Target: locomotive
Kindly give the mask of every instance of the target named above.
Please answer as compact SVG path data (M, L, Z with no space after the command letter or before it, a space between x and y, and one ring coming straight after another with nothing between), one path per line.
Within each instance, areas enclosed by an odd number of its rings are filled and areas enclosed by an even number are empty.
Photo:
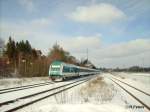
M66 79L66 78L73 77L77 77L85 75L89 75L96 74L100 72L99 70L89 68L77 66L72 64L68 64L64 62L60 61L53 61L50 66L49 69L49 76L51 79L52 80L58 80L62 81Z

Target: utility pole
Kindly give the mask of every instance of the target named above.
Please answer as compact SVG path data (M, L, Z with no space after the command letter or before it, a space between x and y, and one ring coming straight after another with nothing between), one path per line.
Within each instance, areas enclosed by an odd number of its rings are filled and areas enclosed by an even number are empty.
M88 61L88 47L87 49L87 63Z
M143 66L143 73L144 71L144 58L142 58Z

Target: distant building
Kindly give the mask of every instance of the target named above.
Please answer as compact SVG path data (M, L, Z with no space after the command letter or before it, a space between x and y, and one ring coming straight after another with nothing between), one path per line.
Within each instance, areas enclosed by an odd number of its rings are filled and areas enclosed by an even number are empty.
M41 58L42 53L41 50L36 50L36 51L38 58Z
M93 66L95 65L93 64L87 59L83 61L82 64L84 67L93 68L95 69L97 67Z

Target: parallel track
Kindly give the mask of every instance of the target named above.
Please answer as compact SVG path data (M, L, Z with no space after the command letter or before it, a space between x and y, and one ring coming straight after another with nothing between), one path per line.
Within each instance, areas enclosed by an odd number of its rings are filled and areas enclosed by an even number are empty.
M121 88L130 95L136 100L140 103L150 111L150 106L144 103L142 100L136 97L135 95L133 95L133 93L130 92L126 89L125 88L115 81L114 80L118 80L119 81L118 79L115 79L115 78L112 79L107 77L109 79L115 83L116 84ZM147 95L147 94L145 94L146 93L122 81L120 81L122 83L144 94ZM149 97L149 94L148 94ZM114 79L114 80L113 80Z
M1 89L0 92L0 94L2 94L16 91L23 90L27 89L32 88L43 86L51 84L55 84L54 83L49 81L50 82L39 83L30 85L22 86L14 87L5 89Z
M141 92L146 95L150 96L150 94L146 92L135 87L127 83L120 80L116 78L111 77L114 79L119 81L120 82L125 84L126 85L130 86L130 87L135 89L140 92Z
M17 101L17 99L23 99L35 96L43 93L48 92L53 90L58 89L62 87L64 87L70 84L73 84L79 81L77 81L67 84L57 87L53 88L43 91L33 94L21 97L17 97L19 98L11 100L5 102L1 102L0 105L0 106L5 105L9 103L13 103L13 102Z
M22 97L12 100L6 102L0 103L0 107L6 106L8 104L12 104L10 103L15 104L13 103L20 101L18 100L28 99L26 98L37 97L35 96L41 95L46 93L51 92L54 90L56 90L52 93L50 93L45 96L43 96L37 99L35 98L35 100L30 101L20 105L12 108L10 109L2 110L5 112L10 112L15 111L29 105L44 99L46 98L62 92L72 88L85 82L86 82L92 78L93 77L88 77L85 79L81 79L77 81L72 82L67 84L62 85L58 87L52 88L48 90L42 91L38 93L33 94L26 96ZM65 89L63 88L66 87Z

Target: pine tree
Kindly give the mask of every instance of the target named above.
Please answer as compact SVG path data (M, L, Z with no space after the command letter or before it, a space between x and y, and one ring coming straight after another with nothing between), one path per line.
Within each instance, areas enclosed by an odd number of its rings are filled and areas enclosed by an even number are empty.
M0 57L2 57L4 52L3 53L4 49L4 42L0 37Z
M9 40L6 46L6 53L10 61L12 61L12 62L16 60L16 57L17 53L16 48L15 41L11 39L13 38L9 37Z

